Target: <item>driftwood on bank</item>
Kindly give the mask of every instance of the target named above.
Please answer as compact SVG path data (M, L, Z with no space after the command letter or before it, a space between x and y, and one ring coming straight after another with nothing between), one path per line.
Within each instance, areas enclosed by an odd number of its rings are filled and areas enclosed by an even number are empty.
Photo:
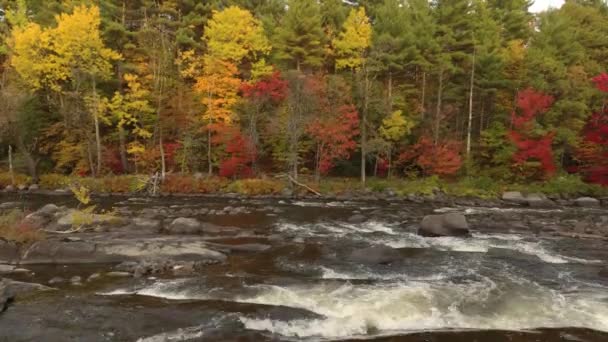
M279 178L286 177L291 183L292 184L300 187L303 188L309 192L310 192L318 196L322 196L323 195L319 192L310 187L303 183L299 182L290 175L288 174L284 174L286 175L279 175L275 177Z

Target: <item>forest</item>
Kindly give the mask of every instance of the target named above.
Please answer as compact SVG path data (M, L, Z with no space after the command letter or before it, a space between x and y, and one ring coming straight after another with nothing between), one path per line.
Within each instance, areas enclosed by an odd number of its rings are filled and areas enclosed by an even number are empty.
M268 179L281 175L313 186L325 179L348 178L354 185L384 178L402 182L431 178L449 182L474 178L473 188L496 183L548 182L558 178L577 184L608 185L608 3L602 0L567 0L561 8L531 14L531 0L98 0L0 0L0 179L3 187L25 182L56 188L71 179L108 179L109 187L126 175L158 175L177 192L208 191L202 180L221 182L242 179Z

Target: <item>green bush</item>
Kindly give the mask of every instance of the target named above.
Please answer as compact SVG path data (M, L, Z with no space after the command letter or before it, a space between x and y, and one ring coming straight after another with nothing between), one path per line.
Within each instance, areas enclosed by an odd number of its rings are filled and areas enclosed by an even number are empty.
M57 174L45 174L40 176L39 184L41 188L49 190L62 189L68 187L71 183L70 177L65 175Z
M27 245L45 238L44 232L30 222L24 219L26 214L20 210L11 210L0 215L0 240L4 240L22 245Z
M503 188L502 184L489 177L483 176L478 176L476 177L466 177L454 183L449 183L443 184L442 189L444 192L452 196L463 197L471 197L490 198L498 196L502 193Z
M400 195L416 194L419 195L432 195L436 191L441 189L441 182L438 176L435 175L430 177L417 179L407 180L402 181L398 183L397 193Z
M23 174L18 173L14 173L15 186L22 185L27 185L31 184L31 177L28 176ZM0 175L0 188L4 188L7 186L12 184L11 176L9 172L1 172Z
M285 184L279 180L261 179L245 179L241 180L237 180L230 184L227 188L228 191L250 196L257 195L279 194L285 188Z
M520 184L509 187L511 189L527 193L538 192L550 195L562 195L570 197L581 196L604 196L608 195L608 188L595 184L585 183L578 175L564 174L552 178L546 181L527 184Z

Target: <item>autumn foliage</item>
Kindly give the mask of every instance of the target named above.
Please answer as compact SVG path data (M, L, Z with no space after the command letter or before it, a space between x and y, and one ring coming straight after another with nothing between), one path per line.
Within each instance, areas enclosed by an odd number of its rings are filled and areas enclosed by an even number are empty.
M453 140L448 140L434 144L430 138L423 136L414 146L401 154L398 159L398 164L405 165L409 165L413 164L422 170L423 174L428 175L448 176L453 175L458 172L462 165L462 158L460 155L461 143Z
M252 164L255 159L257 151L255 146L248 137L244 136L238 127L229 125L215 125L213 128L215 132L212 143L217 146L223 146L224 148L219 165L219 175L223 177L234 178L245 178L253 176Z
M241 91L243 92L243 96L248 99L263 100L267 100L274 104L279 103L285 99L287 92L287 82L283 79L280 71L274 71L272 74L250 83L244 83L241 87Z
M591 116L582 132L583 136L583 140L578 149L576 156L580 164L576 170L584 175L587 181L603 185L608 186L608 109L605 103L603 108ZM596 88L602 92L608 93L608 74L605 73L593 78Z
M357 145L354 139L358 134L359 120L358 112L354 106L350 105L344 105L339 108L337 115L326 119L316 119L308 126L308 131L311 136L317 143L317 165L318 169L321 174L327 174L332 168L336 160L349 158L351 153L354 151Z
M552 132L540 135L535 133L534 130L535 119L549 110L554 101L553 97L534 90L529 88L520 92L517 98L517 110L512 112L512 124L513 128L509 133L509 137L511 141L517 149L513 156L513 160L516 166L521 167L532 161L540 163L540 168L544 176L548 177L554 174L556 170L556 166L553 159L552 147L553 139L556 133Z

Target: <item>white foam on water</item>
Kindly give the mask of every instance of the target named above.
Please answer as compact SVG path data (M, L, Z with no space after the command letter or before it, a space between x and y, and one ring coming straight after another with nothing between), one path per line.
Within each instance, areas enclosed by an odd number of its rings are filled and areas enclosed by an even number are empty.
M304 236L314 237L336 236L334 237L350 236L354 233L364 234L377 233L384 233L390 235L397 235L398 233L394 231L390 224L374 221L368 221L360 224L353 224L342 222L323 222L311 224L307 224L279 223L276 227L277 231L297 233Z
M291 204L296 206L305 207L347 207L353 205L357 203L346 201L333 201L329 202L311 201L295 201L291 202Z
M296 307L312 311L326 317L321 319L299 319L287 321L241 317L241 322L249 329L265 331L285 336L297 337L338 338L391 331L410 331L456 329L485 329L520 330L544 327L569 327L573 326L608 331L608 307L598 304L598 300L605 300L606 294L564 295L532 283L525 283L512 289L499 287L490 279L484 278L478 282L459 284L450 283L432 284L421 282L405 282L380 286L343 284L327 284L284 287L268 285L256 286L258 294L254 296L236 298L240 302Z
M543 245L543 241L526 241L523 236L512 234L482 234L474 233L471 238L449 237L436 237L430 238L424 237L411 233L402 233L397 238L391 237L383 239L380 242L394 248L433 248L446 251L487 253L491 248L511 250L519 253L537 257L543 262L555 264L576 263L590 264L601 263L601 260L590 260L579 258L566 256L547 250Z
M464 209L464 214L481 214L489 212L495 212L516 213L552 213L563 212L563 209L550 209L528 208L509 208L487 207L474 207L472 208L468 208ZM455 209L452 211L459 211L463 209L451 208L449 209Z
M162 333L155 335L147 337L140 338L135 342L160 342L181 341L185 341L203 337L203 332L200 327L190 327L188 328L181 328L177 330L172 332Z
M395 225L377 221L369 221L361 224L354 224L339 222L324 222L300 225L291 223L279 223L276 229L283 232L289 232L310 237L347 237L353 240L362 240L374 244L383 244L395 248L433 248L438 250L447 251L481 253L487 253L490 248L505 249L536 257L544 262L555 264L578 263L590 264L601 263L601 260L589 260L581 258L566 256L547 250L541 241L526 241L524 236L515 234L495 234L473 233L471 238L451 237L436 237L428 238L409 232L400 232ZM377 233L384 233L378 237Z
M137 295L176 300L186 300L197 299L199 300L210 299L209 292L208 294L204 294L188 286L189 279L182 279L163 281L157 281L150 285L148 285L135 289L117 289L105 292L97 293L99 295L113 296L114 295Z
M420 281L438 281L446 279L450 276L441 272L428 276L412 276L400 273L378 273L371 271L358 270L346 271L340 271L324 266L317 267L321 273L321 278L324 279L358 280L397 280Z

